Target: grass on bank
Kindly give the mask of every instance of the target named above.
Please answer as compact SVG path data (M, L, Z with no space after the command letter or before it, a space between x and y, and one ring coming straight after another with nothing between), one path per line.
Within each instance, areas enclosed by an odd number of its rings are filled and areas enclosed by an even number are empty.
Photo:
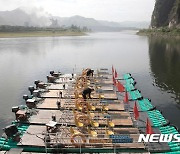
M0 38L6 38L21 37L51 37L66 36L80 36L87 35L83 32L77 31L29 31L27 32L0 32Z
M139 35L147 35L162 36L171 36L180 37L180 28L175 28L171 29L166 27L160 27L162 28L147 29L138 30L140 31L136 33Z

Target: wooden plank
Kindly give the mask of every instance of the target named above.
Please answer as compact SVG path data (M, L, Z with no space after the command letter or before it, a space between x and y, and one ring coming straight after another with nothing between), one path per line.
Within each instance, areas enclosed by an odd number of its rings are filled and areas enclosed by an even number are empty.
M47 89L54 90L63 90L63 84L51 84L51 85L47 87ZM67 87L67 84L65 84L65 87Z
M128 117L127 119L113 119L112 121L115 125L116 126L133 126L133 122L132 122L131 118Z
M101 86L100 89L104 91L113 91L113 86Z
M71 91L70 94L68 94L66 90L48 90L50 91L41 94L41 97L44 98L59 98L59 93L62 92L62 97L65 98L65 95L69 95L69 96L74 99L75 98L74 93L73 95ZM104 93L106 94L102 94L104 95L104 99L117 99L117 97L116 93ZM91 96L92 94L92 98L97 99L99 98L99 94L97 93L92 93Z
M104 97L104 99L117 99L117 97L116 93L106 93L101 95L105 96ZM96 98L95 99L99 98L99 94L95 93L93 95L92 93L92 98Z
M97 81L98 84L99 82L99 84L104 86L107 85L105 86L113 85L113 83L112 79L105 79L101 81Z
M124 104L122 103L118 104L108 104L109 111L110 110L121 110L119 111L126 110L124 108Z
M139 134L139 130L136 128L113 128L113 131L117 134Z
M30 123L41 124L45 124L52 120L52 115L56 115L56 117L57 123L61 117L62 113L61 111L57 110L39 110L38 114L36 115L31 116L31 118L29 120Z
M19 146L24 145L39 147L43 147L45 146L44 144L44 140L43 142L44 137L43 133L47 132L46 131L46 127L44 126L36 126L30 125L25 133L22 138L21 143L18 143Z
M63 98L65 94L65 90L49 90L49 91L41 94L41 97L44 98L59 98L60 94L60 92L62 92L62 96Z
M37 104L37 108L52 109L57 109L58 111L57 101L59 101L59 99L55 98L47 98L45 99L41 102ZM61 105L63 106L65 104L66 100L64 99L60 99Z

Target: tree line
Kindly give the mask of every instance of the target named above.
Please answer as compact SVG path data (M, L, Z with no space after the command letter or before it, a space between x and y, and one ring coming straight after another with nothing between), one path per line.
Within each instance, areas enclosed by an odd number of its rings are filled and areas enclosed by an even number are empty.
M64 32L62 31L67 31L82 32L89 32L92 31L85 26L81 27L80 26L72 25L68 27L63 26L61 27L39 27L29 26L31 27L27 26L16 26L4 25L0 25L0 32L27 32L42 31L51 31L53 32L60 31Z

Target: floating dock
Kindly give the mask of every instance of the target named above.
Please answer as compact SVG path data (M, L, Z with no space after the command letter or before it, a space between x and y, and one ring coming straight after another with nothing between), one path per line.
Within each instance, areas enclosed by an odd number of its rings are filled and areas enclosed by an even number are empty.
M171 125L169 121L163 117L162 113L151 103L150 99L143 97L140 91L135 88L136 81L129 73L123 75L119 78L113 74L107 69L103 68L96 71L93 76L86 76L82 70L82 74L62 74L57 72L51 71L49 76L47 76L47 83L38 80L34 82L36 87L30 86L29 88L31 95L23 95L26 105L17 106L12 108L16 118L11 125L4 128L4 133L0 139L0 154L7 153L11 154L20 153L24 154L33 153L120 153L124 154L131 153L142 153L146 154L153 153L172 153L176 154L180 153L180 143L173 142L157 143L143 143L138 142L139 134L146 134L146 120L149 119L149 122L155 134L180 134L175 126ZM83 89L89 87L94 90L91 94L91 98L83 99L82 93ZM137 106L139 117L135 119L134 106ZM123 91L119 90L116 85L118 82L123 85L124 89ZM128 97L128 100L124 101L124 97Z

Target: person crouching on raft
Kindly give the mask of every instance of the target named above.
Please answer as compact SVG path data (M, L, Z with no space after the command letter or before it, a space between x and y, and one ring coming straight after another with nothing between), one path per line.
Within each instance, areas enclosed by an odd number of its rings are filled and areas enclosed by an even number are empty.
M83 99L86 100L87 99L87 95L90 100L91 98L91 92L95 90L92 88L88 88L90 87L86 88L82 91L82 93Z

